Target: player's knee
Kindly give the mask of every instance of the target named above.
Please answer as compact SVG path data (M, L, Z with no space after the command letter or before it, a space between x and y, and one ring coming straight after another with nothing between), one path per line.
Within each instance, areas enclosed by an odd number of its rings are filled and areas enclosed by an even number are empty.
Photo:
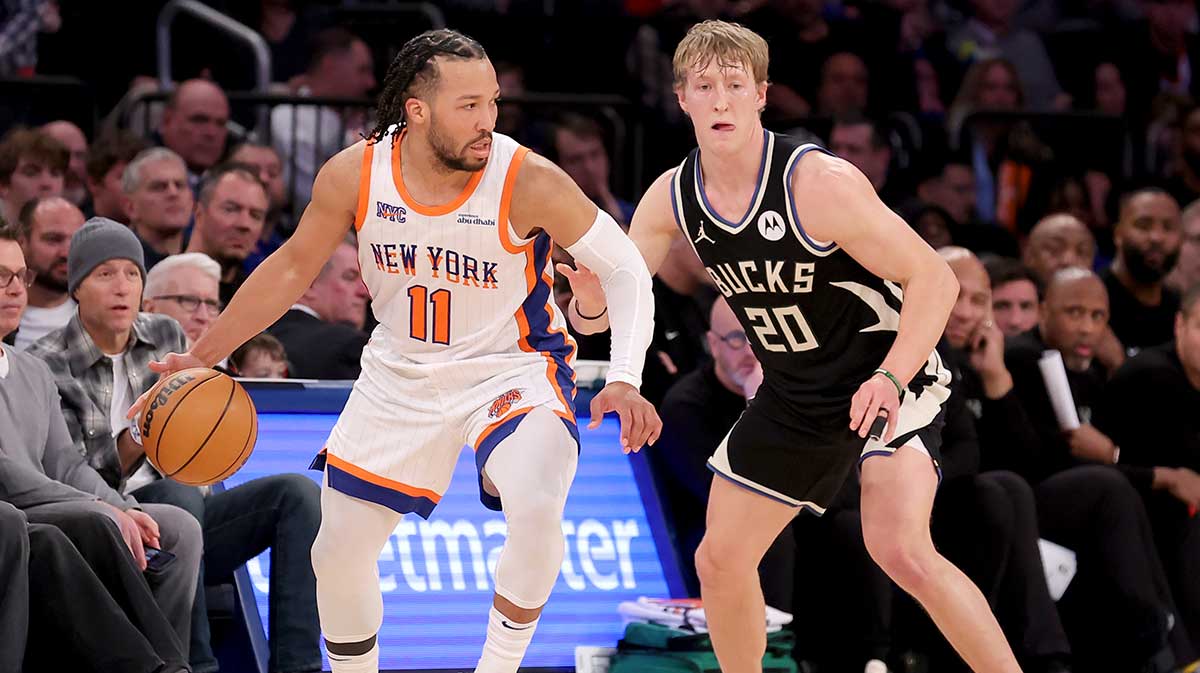
M864 539L868 552L877 565L894 581L902 588L911 593L919 593L928 583L937 554L927 536L924 540L898 533L897 529L880 526L864 526Z
M375 558L365 554L361 544L356 544L356 540L361 538L354 535L349 526L327 525L323 523L320 527L311 548L311 560L314 572L319 580L337 577L364 563L364 557L372 564L376 563Z
M515 533L519 535L526 533L542 536L547 536L561 541L561 526L563 510L565 502L565 494L558 493L551 489L527 489L527 491L504 498L504 513L506 517L510 534Z
M696 550L695 557L695 564L698 578L703 586L717 586L727 584L730 576L743 576L755 573L757 564L743 557L739 549L729 548L734 546L715 541L707 535Z

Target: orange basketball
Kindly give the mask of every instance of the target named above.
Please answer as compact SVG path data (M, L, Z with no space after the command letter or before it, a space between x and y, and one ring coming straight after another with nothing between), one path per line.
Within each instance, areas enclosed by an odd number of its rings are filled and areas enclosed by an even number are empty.
M164 476L186 484L199 486L214 484L234 474L248 459L257 439L257 415L252 400L244 388L228 376L212 369L194 368L180 371L163 378L152 389L142 413L138 427L147 458Z

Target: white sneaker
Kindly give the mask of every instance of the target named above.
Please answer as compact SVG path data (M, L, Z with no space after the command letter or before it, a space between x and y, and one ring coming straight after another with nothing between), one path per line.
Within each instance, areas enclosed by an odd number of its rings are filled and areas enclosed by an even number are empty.
M867 662L864 673L889 673L889 670L886 664L882 661L874 659Z

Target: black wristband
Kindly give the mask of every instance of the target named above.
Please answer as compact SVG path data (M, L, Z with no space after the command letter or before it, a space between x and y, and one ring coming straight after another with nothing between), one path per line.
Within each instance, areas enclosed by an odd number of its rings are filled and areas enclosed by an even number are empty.
M576 312L578 316L585 320L596 320L604 316L607 312L607 306L605 306L601 313L594 316L587 316L583 314L579 308L577 298L573 303Z

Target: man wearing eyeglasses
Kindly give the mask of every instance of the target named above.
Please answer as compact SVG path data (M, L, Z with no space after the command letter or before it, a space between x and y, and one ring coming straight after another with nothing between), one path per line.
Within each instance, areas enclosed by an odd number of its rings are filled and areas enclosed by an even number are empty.
M659 409L664 431L655 450L647 453L668 518L676 534L677 550L684 567L685 582L691 595L698 595L699 587L693 560L705 528L705 518L712 475L705 463L729 432L762 382L762 370L735 315L724 298L717 297L710 311L710 328L705 337L712 360L679 379L668 391ZM789 612L792 602L794 543L789 526L767 553L760 567L766 604Z
M150 270L147 275L142 311L167 315L176 320L182 327L187 338L189 347L205 333L221 312L223 305L219 298L220 265L210 257L202 253L186 253L169 257Z

